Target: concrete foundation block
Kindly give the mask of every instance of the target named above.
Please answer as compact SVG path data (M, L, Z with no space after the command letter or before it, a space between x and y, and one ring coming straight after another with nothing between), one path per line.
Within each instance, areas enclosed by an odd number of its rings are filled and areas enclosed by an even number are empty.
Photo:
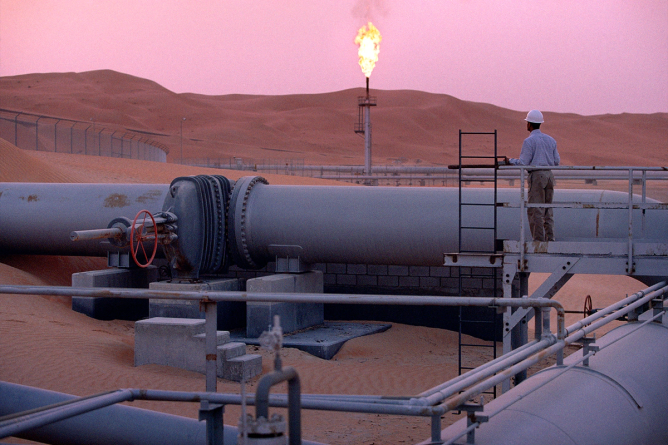
M149 304L147 300L141 299L108 298L98 297L85 297L72 295L72 310L79 312L96 319L103 320L121 319L126 320L137 320L147 317L149 312L148 308ZM115 268L102 270L76 273L72 275L72 286L95 288L106 287L129 288L148 288L150 283L158 280L158 269L154 265L141 269L119 269Z
M188 318L194 318L205 319L205 313L197 301L189 301L174 299L150 299L149 304L149 317ZM240 279L220 279L218 280L204 281L200 283L181 283L166 281L151 283L149 289L154 290L179 291L241 291ZM218 329L231 330L245 327L245 316L246 306L245 302L217 302Z
M226 344L230 341L230 331L217 331L217 340L216 345L219 346ZM206 333L198 334L193 337L193 338L198 345L200 342L202 347L205 348L206 342Z
M245 355L233 358L225 362L223 369L222 378L233 381L239 382L243 380L248 380L262 373L262 357L258 354L245 354Z
M218 347L218 359L221 364L229 360L246 354L246 344L241 342L230 342L225 344Z
M200 361L203 367L205 359L203 349L192 347L197 341L193 339L196 335L204 333L205 325L205 320L155 317L150 319L135 322L135 366L147 364L158 364L177 367L183 369L198 371Z
M250 338L257 338L272 325L274 315L279 315L281 319L281 326L285 334L324 323L324 306L320 304L272 303L248 303L246 307L246 336ZM311 271L306 273L296 274L283 274L261 277L248 280L246 284L247 292L310 293L322 293L324 289L323 273L319 271Z
M205 350L206 346L205 320L177 318L156 317L135 322L135 367L147 364L156 364L175 367L205 374L206 370ZM246 358L246 344L239 342L230 342L230 333L226 331L217 331L217 376L231 380L238 381L242 378L249 379L262 373L262 361L261 356L256 354Z

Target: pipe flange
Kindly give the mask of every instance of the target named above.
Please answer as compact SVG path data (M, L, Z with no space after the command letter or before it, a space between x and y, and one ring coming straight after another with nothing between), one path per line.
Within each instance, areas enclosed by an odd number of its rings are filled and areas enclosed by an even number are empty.
M119 237L115 238L110 238L106 239L113 245L122 248L126 247L130 245L129 236L129 229L132 224L131 220L125 217L119 217L114 219L108 224L107 228L118 228L123 230L123 235Z
M267 262L261 263L253 259L249 253L247 228L248 224L247 217L247 206L249 197L252 189L256 184L261 183L267 185L269 184L265 178L258 176L246 176L237 180L232 191L230 200L228 220L228 225L230 248L234 263L238 266L245 269L258 269L265 266Z

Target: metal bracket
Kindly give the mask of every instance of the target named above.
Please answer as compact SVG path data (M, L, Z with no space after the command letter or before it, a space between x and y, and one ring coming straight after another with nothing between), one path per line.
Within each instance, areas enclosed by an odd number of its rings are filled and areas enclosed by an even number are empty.
M276 264L275 271L277 273L302 273L307 272L312 270L312 266L309 264L303 262L299 257L295 258L285 257L286 258L276 257L275 264Z
M206 421L206 445L216 445L224 443L224 425L223 421L224 405L218 404L213 404L206 400L201 402L199 413L199 421Z
M542 284L532 294L529 298L552 298L572 276L569 272L577 263L580 258L574 257L564 258L562 262ZM529 320L533 315L533 309L522 308L518 308L508 320L509 326L506 326L511 329L527 315Z
M582 337L581 341L583 345L583 356L585 356L591 352L599 352L599 347L594 344L596 340L595 334L591 337ZM583 366L589 367L589 357L583 360Z
M301 259L301 255L303 254L303 247L296 245L284 245L270 244L267 249L269 253L275 256L275 262L276 266L275 271L277 273L303 273L312 270L312 266Z
M444 253L444 266L471 267L476 267L499 268L503 266L503 254L492 254L458 253Z
M475 428L471 428L476 423L480 424L488 421L490 416L480 415L475 414L484 411L484 399L481 395L479 403L466 403L459 406L458 410L467 412L467 429L470 428L470 429L467 434L466 444L475 444Z

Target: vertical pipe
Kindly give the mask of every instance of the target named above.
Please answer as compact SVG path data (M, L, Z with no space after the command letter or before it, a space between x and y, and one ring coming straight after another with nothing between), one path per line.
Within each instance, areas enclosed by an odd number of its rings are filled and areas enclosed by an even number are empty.
M646 190L647 172L646 170L642 170L642 204L646 204ZM641 213L641 238L644 238L645 236L646 221L645 220L646 210L642 208Z
M511 348L514 350L520 348L528 343L528 334L527 317L525 316L512 328L511 335ZM528 298L529 289L528 287L529 273L525 272L518 272L519 282L519 298ZM518 384L527 379L527 371L521 371L515 375L515 384Z
M367 95L367 103L364 107L365 118L364 119L365 131L364 129L365 141L365 175L371 176L371 161L372 151L371 142L372 144L371 135L370 111L369 98Z
M274 371L264 376L258 384L255 398L256 412L256 419L262 417L269 419L268 407L269 405L269 394L271 387L279 383L286 381L288 382L288 407L289 441L290 445L297 445L301 444L301 409L300 380L295 368L288 367L283 369Z
M628 230L628 255L627 274L631 274L633 270L633 170L631 167L629 170L629 181L628 212L628 219L629 223Z
M520 198L519 203L520 209L520 213L519 217L520 221L520 232L519 236L520 246L520 260L519 271L524 271L525 267L524 265L525 235L524 215L525 213L525 188L524 184L525 178L525 174L526 170L522 167L520 170Z
M441 442L441 419L440 415L433 415L431 418L431 439L432 443L437 444Z
M217 302L203 302L205 309L205 330L206 334L205 343L206 365L206 392L217 392Z

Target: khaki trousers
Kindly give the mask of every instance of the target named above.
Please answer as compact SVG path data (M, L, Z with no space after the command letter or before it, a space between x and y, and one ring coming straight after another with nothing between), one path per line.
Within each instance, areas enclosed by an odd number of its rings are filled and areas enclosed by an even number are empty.
M528 203L552 203L554 194L554 174L549 170L536 170L529 172L528 181ZM532 237L534 241L555 241L554 231L553 208L548 208L535 207L527 209L527 213Z

